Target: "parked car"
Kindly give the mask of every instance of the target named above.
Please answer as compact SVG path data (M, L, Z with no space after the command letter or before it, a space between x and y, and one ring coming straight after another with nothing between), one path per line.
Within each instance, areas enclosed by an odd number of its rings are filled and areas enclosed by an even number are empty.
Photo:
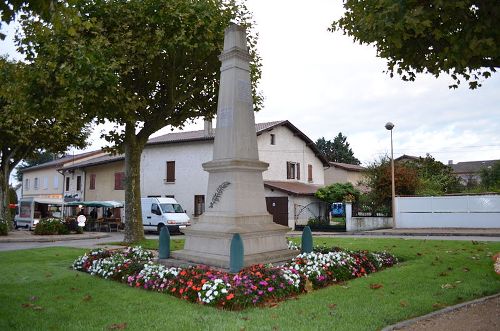
M157 231L159 232L163 226L167 226L170 232L181 232L181 230L191 225L190 220L184 209L182 207L174 198L142 198L141 203L142 215L144 230Z

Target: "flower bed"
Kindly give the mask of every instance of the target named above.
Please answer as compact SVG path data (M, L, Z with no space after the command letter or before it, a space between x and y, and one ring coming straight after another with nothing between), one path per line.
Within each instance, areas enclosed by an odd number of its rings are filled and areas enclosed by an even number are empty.
M123 282L133 287L162 292L193 302L236 310L251 306L270 304L306 292L306 288L318 288L349 279L365 276L370 273L394 265L397 261L395 257L387 253L353 252L336 248L316 247L314 252L301 254L288 263L281 267L260 264L245 268L235 275L200 265L186 268L167 267L153 262L153 254L139 247L129 247L123 250L112 251L99 249L90 252L76 259L72 265L75 270L83 271L107 279L111 279ZM290 248L297 248L291 243Z

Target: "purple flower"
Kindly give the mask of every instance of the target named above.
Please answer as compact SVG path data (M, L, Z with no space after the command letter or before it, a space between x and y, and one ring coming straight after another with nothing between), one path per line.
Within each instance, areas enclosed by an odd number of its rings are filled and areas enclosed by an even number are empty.
M269 284L265 281L261 281L260 280L259 285L266 286Z
M268 290L270 292L271 292L275 289L273 287L269 287Z
M263 295L264 292L261 290L260 289L257 293L259 294L257 295Z

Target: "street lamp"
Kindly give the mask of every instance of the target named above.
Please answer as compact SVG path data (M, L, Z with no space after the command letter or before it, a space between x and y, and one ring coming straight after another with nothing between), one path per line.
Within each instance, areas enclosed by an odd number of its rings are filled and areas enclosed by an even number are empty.
M393 142L392 131L394 127L394 124L390 122L385 123L385 128L390 131L391 143L391 171L392 201L391 207L392 211L393 223L393 228L396 228L396 218L395 197L395 176L394 163L393 146Z

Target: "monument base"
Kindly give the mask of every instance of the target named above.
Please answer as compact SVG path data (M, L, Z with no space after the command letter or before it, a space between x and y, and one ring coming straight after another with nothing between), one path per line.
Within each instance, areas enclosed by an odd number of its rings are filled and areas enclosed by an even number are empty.
M184 230L186 238L183 250L171 252L172 258L211 266L228 270L230 262L230 251L231 241L235 233L239 233L243 242L244 252L244 267L259 264L286 262L297 256L300 252L288 249L288 244L285 236L290 229L272 222L272 216L268 214L258 216L220 217L204 215L200 222Z

